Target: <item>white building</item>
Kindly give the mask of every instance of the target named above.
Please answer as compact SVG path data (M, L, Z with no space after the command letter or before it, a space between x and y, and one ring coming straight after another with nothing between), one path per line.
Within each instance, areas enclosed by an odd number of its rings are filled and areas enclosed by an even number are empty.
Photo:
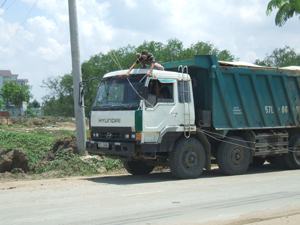
M10 81L15 81L20 84L22 85L26 85L28 82L28 80L26 79L18 79L18 74L14 74L9 70L0 70L0 90L1 90L5 82ZM24 115L24 114L27 109L27 103L25 102L23 102L22 106L19 108L14 107L16 106L10 105L6 106L6 110L10 112L11 116L15 116ZM3 110L4 109L0 109L1 110ZM1 99L1 95L0 97Z

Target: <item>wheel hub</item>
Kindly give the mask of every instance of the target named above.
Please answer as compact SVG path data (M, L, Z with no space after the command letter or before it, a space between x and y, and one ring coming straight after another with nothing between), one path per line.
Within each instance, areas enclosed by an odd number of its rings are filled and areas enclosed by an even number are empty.
M236 165L240 164L243 159L243 153L241 149L237 148L233 150L231 154L231 158L232 162Z
M189 168L197 166L198 162L197 154L193 151L188 151L185 153L184 160L184 164L186 168Z

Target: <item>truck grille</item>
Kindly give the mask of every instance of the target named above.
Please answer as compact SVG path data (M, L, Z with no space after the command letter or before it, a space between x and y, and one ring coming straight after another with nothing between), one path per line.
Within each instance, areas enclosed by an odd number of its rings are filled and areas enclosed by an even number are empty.
M119 133L104 132L100 132L99 134L99 138L102 139L110 139L114 140L116 139L120 139L124 138L125 133L122 138L122 135Z
M133 133L131 128L129 127L92 127L91 130L91 136L93 140L112 141L127 141L131 140L131 136ZM125 135L129 135L129 138L125 138Z

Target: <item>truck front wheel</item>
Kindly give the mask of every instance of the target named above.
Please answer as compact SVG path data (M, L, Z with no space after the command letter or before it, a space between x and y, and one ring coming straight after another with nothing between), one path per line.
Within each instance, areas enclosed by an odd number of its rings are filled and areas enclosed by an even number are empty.
M218 165L222 173L226 175L236 175L245 173L248 169L249 165L251 161L251 153L250 149L246 148L249 147L244 143L242 138L238 137L231 137L230 139L226 140L219 145L218 151L217 155Z
M123 161L124 168L128 171L127 172L133 175L146 175L152 172L155 166L147 164L145 161L133 160Z
M187 139L182 139L177 142L174 150L170 154L170 159L169 157L171 173L176 177L182 179L188 179L195 178L199 177L202 173L205 166L206 156L205 151L201 142L194 138Z

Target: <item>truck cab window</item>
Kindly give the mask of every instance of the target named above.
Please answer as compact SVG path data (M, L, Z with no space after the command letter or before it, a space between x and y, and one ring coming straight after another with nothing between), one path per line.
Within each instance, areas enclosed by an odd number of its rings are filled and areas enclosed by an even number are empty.
M148 87L149 94L147 99L148 103L145 104L148 106L148 107L152 105L153 106L157 104L159 102L168 102L166 103L174 102L173 93L173 83L162 83L158 81L160 80L151 80Z

